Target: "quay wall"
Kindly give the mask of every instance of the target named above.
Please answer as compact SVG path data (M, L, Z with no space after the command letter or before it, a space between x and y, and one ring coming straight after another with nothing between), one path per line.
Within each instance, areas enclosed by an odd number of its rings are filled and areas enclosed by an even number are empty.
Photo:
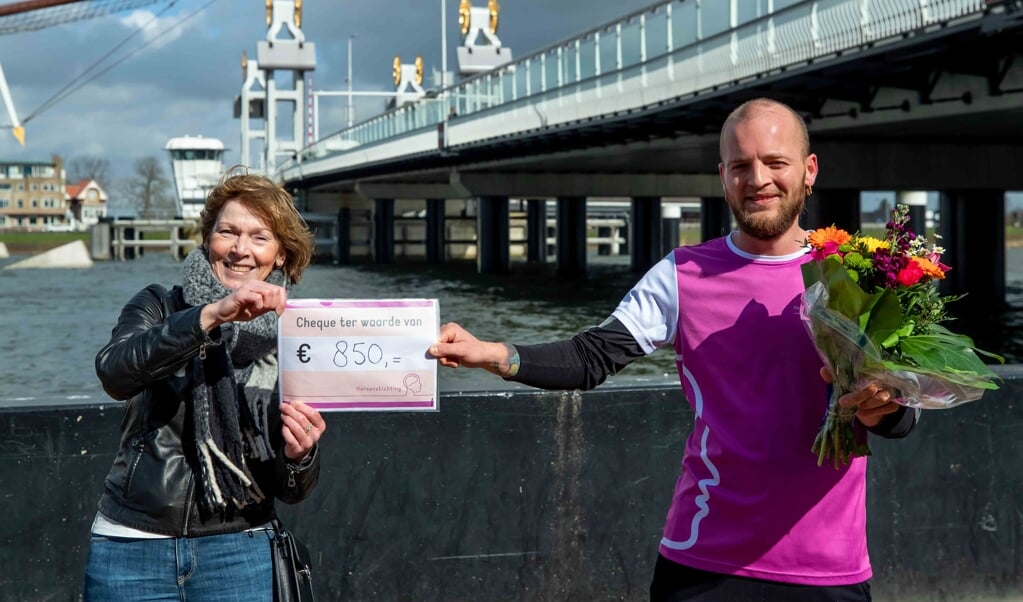
M442 394L439 413L330 413L322 444L323 472L320 485L304 504L281 507L281 517L313 551L317 599L328 601L418 601L645 600L664 517L678 472L684 437L691 427L691 414L674 380L621 379L589 393L556 393L522 389ZM869 542L875 573L874 600L1023 600L1023 365L999 367L1003 388L959 409L926 412L916 431L905 440L872 440L868 490ZM3 493L0 498L0 600L79 600L91 520L117 441L121 404L0 408Z

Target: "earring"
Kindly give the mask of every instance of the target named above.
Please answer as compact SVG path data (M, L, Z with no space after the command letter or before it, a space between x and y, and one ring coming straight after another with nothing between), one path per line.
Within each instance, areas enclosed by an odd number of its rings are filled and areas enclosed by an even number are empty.
M808 184L807 184L805 188L805 196L807 197L812 196L813 192L812 185Z

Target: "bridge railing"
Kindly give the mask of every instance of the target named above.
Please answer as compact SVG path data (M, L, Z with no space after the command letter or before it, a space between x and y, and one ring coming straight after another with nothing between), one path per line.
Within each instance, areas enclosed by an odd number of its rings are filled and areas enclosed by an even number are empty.
M452 126L507 111L509 119L522 121L512 108L587 103L595 97L621 96L628 91L629 110L664 100L729 86L794 66L917 33L958 20L980 17L994 5L984 0L775 0L773 12L762 11L760 2L699 3L694 0L672 0L654 5L438 91L436 95L394 109L316 141L280 168L285 175L300 164L341 154L447 123ZM480 139L494 134L488 129L480 128ZM433 148L408 148L410 153L437 149ZM522 123L522 131L537 126L533 123ZM539 125L550 125L544 117Z

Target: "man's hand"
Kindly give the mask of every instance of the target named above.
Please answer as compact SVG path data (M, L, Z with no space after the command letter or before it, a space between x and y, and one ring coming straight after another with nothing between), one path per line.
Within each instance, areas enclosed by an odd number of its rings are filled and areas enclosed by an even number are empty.
M876 383L870 383L859 390L848 393L840 397L838 401L840 406L848 408L856 408L856 418L865 427L873 427L880 423L885 415L896 412L902 406L890 400L892 396L891 391ZM820 370L821 378L830 384L833 380L833 376L829 368L825 367Z
M438 341L428 349L429 354L438 359L441 365L453 368L461 366L473 368L482 368L501 377L510 376L510 360L515 351L509 344L481 341L456 323L448 323L441 326Z

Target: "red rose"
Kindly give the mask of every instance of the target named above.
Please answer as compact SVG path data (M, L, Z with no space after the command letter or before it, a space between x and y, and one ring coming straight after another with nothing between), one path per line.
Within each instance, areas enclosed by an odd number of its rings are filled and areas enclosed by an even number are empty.
M916 262L909 262L908 265L899 271L896 277L899 284L908 287L913 285L920 281L924 274L922 267Z

